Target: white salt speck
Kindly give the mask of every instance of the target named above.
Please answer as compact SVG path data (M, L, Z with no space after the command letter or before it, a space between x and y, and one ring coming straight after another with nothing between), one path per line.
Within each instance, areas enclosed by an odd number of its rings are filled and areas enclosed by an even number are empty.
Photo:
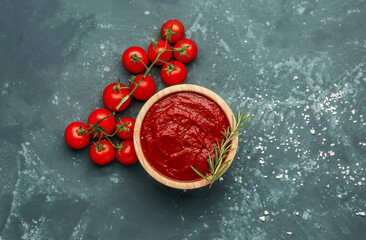
M117 177L111 177L110 180L115 183L118 183L119 181Z
M355 13L360 13L360 10L358 9L351 9L347 11L347 15L349 15Z
M315 130L313 129L311 129L310 132L313 136L315 134Z
M300 7L297 9L297 13L301 15L304 13L305 9L305 7Z
M104 71L109 72L110 70L110 68L109 67L105 67L104 70Z
M297 80L298 78L298 76L294 76L293 79L293 80Z
M355 109L354 109L351 111L354 116L355 114Z
M331 150L329 151L328 152L330 156L334 156L335 154L336 153Z
M292 232L287 232L288 235L292 235Z
M365 217L366 216L366 212L364 211L362 212L356 212L356 215Z
M144 14L145 16L146 14L146 16L150 14L150 12L149 11L145 11Z
M259 217L260 220L264 222L265 220L265 216L263 216Z
M277 179L281 179L283 176L283 174L280 174L276 176Z
M264 215L268 215L269 213L269 212L265 210L264 213Z
M227 20L231 22L234 22L234 18L231 14L231 16L227 16Z
M220 39L220 45L223 47L226 52L230 52L230 48L226 42L222 39Z
M57 105L59 102L58 96L56 95L54 95L54 99L52 100L52 104Z
M99 27L103 29L108 29L112 27L112 24L98 24L98 28Z
M301 214L298 212L295 213L297 217L298 216Z
M260 159L259 162L262 166L265 162L263 159Z
M293 130L291 129L290 128L289 132L292 136L293 133Z

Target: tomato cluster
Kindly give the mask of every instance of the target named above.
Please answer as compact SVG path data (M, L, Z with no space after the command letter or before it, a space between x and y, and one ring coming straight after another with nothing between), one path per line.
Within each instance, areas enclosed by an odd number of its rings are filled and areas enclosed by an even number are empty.
M197 46L193 40L189 39L183 39L185 31L184 26L179 20L169 20L161 27L161 36L164 40L154 40L149 46L147 52L142 48L135 46L129 48L123 53L122 60L123 64L128 71L132 73L140 73L145 70L150 62L154 65L162 66L160 73L160 75L164 83L169 86L175 85L183 83L187 76L187 71L184 64L188 63L194 60L197 54ZM140 74L136 76L136 81L143 79L141 84L139 87L141 90L134 91L139 93L132 94L133 97L140 100L145 100L151 97L155 92L155 82L145 71L145 74ZM175 44L172 48L171 44ZM173 55L175 60L172 60Z
M161 66L160 75L164 83L170 86L183 83L187 76L187 71L184 64L188 63L194 60L197 54L197 46L192 40L183 38L185 32L183 24L177 20L170 20L163 24L161 30L161 36L163 40L155 40L149 45L147 53L143 48L136 46L130 47L124 51L122 58L122 62L127 71L137 75L130 77L128 86L118 82L109 84L103 91L103 102L106 108L99 108L93 111L89 116L87 125L81 122L74 122L68 125L65 131L65 139L67 144L74 149L80 149L85 147L90 143L91 134L97 141L90 146L89 154L92 161L99 165L104 165L110 162L115 158L120 162L124 164L131 164L136 162L137 158L134 146L133 135L135 119L127 117L120 119L116 122L115 112L120 112L127 108L131 102L131 96L138 100L148 100L156 92L156 85L154 79L147 74L155 64ZM116 134L122 141L115 145L111 140ZM171 60L174 55L175 60ZM172 48L171 44L175 44Z
M104 165L112 161L116 157L119 162L126 164L131 164L137 161L137 158L132 140L135 123L135 119L127 117L121 118L116 124L115 113L105 108L98 108L89 115L88 122L88 126L81 122L74 122L68 125L65 131L65 139L67 144L74 149L80 149L86 147L90 141L91 135L99 140L91 145L89 152L90 157L92 161L99 165ZM114 145L110 139L110 138L116 135L122 140L118 145Z

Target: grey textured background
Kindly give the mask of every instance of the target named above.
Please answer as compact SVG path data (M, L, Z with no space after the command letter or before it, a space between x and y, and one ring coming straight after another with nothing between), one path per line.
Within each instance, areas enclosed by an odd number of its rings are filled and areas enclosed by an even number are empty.
M0 0L0 191L0 239L259 239L366 239L366 218L359 215L366 210L365 170L366 166L366 68L365 64L366 48L366 4L364 0L268 1L169 1L65 0L39 1ZM196 84L212 89L225 99L232 108L243 107L254 116L240 141L237 157L222 181L215 184L212 190L206 188L185 192L164 187L148 176L138 163L127 168L116 161L104 167L95 166L89 158L87 149L79 151L71 150L64 142L63 132L68 123L78 120L86 122L91 111L103 105L101 97L105 86L120 77L125 83L128 76L120 61L122 53L128 46L137 45L146 49L152 37L158 38L162 23L175 17L186 25L186 37L196 40L199 50L197 59L187 66L189 74L186 83ZM118 117L136 116L143 102L133 101L130 107ZM152 74L160 90L164 87L156 68Z

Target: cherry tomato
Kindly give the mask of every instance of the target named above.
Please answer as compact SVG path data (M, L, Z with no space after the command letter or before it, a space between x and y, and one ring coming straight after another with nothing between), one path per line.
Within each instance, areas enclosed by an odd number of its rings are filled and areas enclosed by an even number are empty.
M106 117L112 114L112 112L106 109L102 108L98 108L91 113L88 119L88 124L89 128L91 126L101 119ZM113 116L111 116L101 121L97 126L103 128L104 132L108 134L112 134L115 128L115 117ZM92 131L91 134L96 137L99 138L101 134L99 131L96 135L96 131ZM98 127L96 130L98 131ZM105 137L104 134L103 137Z
M143 79L141 83L132 94L133 97L139 100L146 100L150 98L150 97L154 95L156 88L156 86L154 80L148 75L146 75L144 79ZM135 84L139 83L144 75L145 74L140 74L135 77L135 83L130 83L129 85L131 93L135 87Z
M166 37L170 36L169 42L171 43L175 43L179 40L183 38L185 32L184 25L179 21L174 19L172 20L167 21L169 22L164 23L161 29L161 35L164 40L166 40Z
M186 68L183 63L182 63L178 61L170 61L169 64L165 64L161 69L160 75L164 83L168 85L169 86L175 85L183 83L186 78L187 74L187 72Z
M79 149L83 148L89 143L90 139L90 134L88 133L84 133L81 131L87 129L87 127L84 123L80 122L74 122L69 124L65 130L65 134L64 134L66 142L69 146L75 149Z
M93 143L90 149L89 154L93 162L99 165L104 165L110 162L114 159L116 152L115 148L113 146L109 141L104 139L105 140L101 140L99 144L97 143Z
M125 50L122 56L122 62L125 67L129 72L134 73L139 73L145 70L145 69L149 62L149 60L145 50L140 47L134 46Z
M134 139L133 138L133 134L135 123L135 119L127 117L126 117L119 120L116 125L117 135L120 138L124 140Z
M158 51L159 53L163 51L166 44L166 50L172 50L171 45L165 41L161 40L157 40L153 42L152 42L149 47L148 50L148 56L151 62L154 62L158 55ZM167 51L160 55L159 60L162 60L166 62L170 61L170 60L172 57L172 51ZM154 64L159 65L163 65L164 63L160 61L158 61Z
M121 141L120 145L125 146L123 148L118 151L116 151L116 157L118 161L124 164L131 164L135 163L138 159L136 154L134 146L134 142L131 140L127 140L122 142Z
M104 104L108 109L112 111L119 112L125 109L130 105L131 99L130 97L122 104L118 110L116 108L122 100L122 96L124 97L128 96L130 92L128 87L120 83L114 83L109 85L105 88L105 89L103 93L103 100Z
M192 61L193 61L197 54L197 45L190 39L181 39L175 44L174 49L174 58L183 63L188 63Z

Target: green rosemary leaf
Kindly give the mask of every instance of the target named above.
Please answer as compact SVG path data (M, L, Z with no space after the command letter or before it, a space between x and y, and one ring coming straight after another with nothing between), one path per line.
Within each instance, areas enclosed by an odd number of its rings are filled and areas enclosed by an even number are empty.
M248 124L248 123L244 125L243 125L238 128L238 130L240 130L247 126Z
M198 175L209 182L210 189L214 182L220 178L222 174L226 171L229 166L232 159L225 160L227 157L230 151L237 149L233 147L232 141L237 137L243 133L239 132L243 128L248 125L248 123L244 124L242 123L253 116L246 115L244 108L242 111L238 107L238 112L236 116L232 116L232 124L222 131L221 132L224 137L220 144L218 139L217 142L217 146L214 146L214 153L215 151L214 157L209 153L207 160L210 168L210 175L205 176L197 170L192 166L191 167Z
M228 162L229 163L228 161L218 173L217 173L215 178L214 181L218 180L227 169L229 166Z
M207 181L209 181L205 176L192 166L190 167L201 177Z
M210 170L211 171L215 170L214 169L214 162L212 158L211 159L211 155L209 152L209 155L208 160L207 158L209 164Z
M218 155L218 150L216 146L214 146L215 155L215 159L218 159L219 153ZM216 168L216 164L215 162L215 166Z

